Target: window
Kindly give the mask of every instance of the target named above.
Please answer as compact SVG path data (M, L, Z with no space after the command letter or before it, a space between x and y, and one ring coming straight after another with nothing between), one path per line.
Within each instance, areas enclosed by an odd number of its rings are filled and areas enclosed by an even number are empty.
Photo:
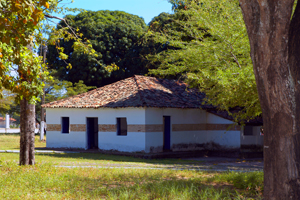
M126 118L117 118L117 135L119 135L126 136L127 134L127 122Z
M245 126L244 129L244 135L251 136L249 135L253 135L253 130L252 126Z
M62 117L62 133L69 133L69 117Z

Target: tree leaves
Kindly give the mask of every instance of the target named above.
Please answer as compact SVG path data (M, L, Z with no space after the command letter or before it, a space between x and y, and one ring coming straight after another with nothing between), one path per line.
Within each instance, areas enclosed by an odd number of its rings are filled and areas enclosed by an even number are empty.
M39 94L42 93L42 88L44 85L41 81L41 79L46 79L48 73L41 71L41 58L38 57L27 47L32 46L33 38L38 34L34 31L39 27L38 23L44 18L43 7L49 2L45 0L43 5L39 4L42 1L24 0L10 0L5 2L3 1L0 2L0 39L1 37L0 46L1 51L0 66L0 86L4 87L9 90L17 94L16 98L19 100L25 97L31 104L36 101Z
M76 42L74 39L66 37L58 43L56 41L64 36L62 31L66 26L64 22L60 22L59 26L54 30L49 42L51 44L49 47L48 58L49 68L57 70L60 74L60 79L70 81L75 83L83 79L85 84L99 87L101 86L133 75L148 72L142 64L142 60L137 53L141 50L141 45L137 44L146 31L147 27L142 18L120 11L84 11L75 16L71 15L66 16L67 21L80 38ZM69 57L63 57L57 50L57 46L65 48L65 54ZM86 51L86 47L95 50ZM72 68L68 67L68 63L71 63ZM67 58L65 63L61 58Z
M51 26L41 23L46 17L56 18L48 14L62 12L64 8L58 6L59 0L8 0L6 1L0 0L0 54L0 88L3 87L17 94L16 98L19 100L26 98L30 103L34 103L38 100L38 96L43 93L42 89L44 85L43 81L46 81L50 78L45 65L43 64L42 59L35 54L32 50L37 48L45 40L44 35L47 34L47 29L51 29ZM60 32L60 37L68 40L72 39L78 42L78 46L85 46L86 53L95 53L89 44L85 45L77 36L71 27L67 27ZM59 56L61 60L67 59L68 55L63 52L65 48L59 48Z
M163 21L151 22L150 27L152 34L148 37L169 47L158 54L152 54L147 57L160 68L151 70L150 73L158 76L183 79L193 87L197 87L200 91L205 92L207 96L206 103L212 104L223 110L231 111L234 108L238 108L239 113L232 113L237 120L253 118L261 113L250 55L250 47L241 11L237 0L218 0L212 1L190 0L181 0L179 1L172 1L175 10L174 14L162 17Z

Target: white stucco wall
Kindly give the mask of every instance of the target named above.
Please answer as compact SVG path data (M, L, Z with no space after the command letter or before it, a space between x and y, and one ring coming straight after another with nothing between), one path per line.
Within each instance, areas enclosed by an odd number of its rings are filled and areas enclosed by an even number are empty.
M126 117L127 121L127 125L157 125L162 127L163 123L163 116L171 116L171 148L174 147L173 151L179 148L181 144L189 145L193 148L198 145L201 146L213 143L225 148L240 148L241 144L253 143L251 138L243 138L240 131L208 130L172 131L172 125L193 124L232 124L232 122L207 112L200 109L177 109L167 108L163 109L157 108L121 108L115 109L111 108L91 109L69 109L47 108L47 124L61 124L61 117L70 117L70 124L86 124L86 117L98 117L98 125L115 125L117 117ZM163 132L159 131L155 132L151 131L141 132L127 132L127 136L118 136L116 131L110 132L103 132L99 131L98 136L98 145L99 149L125 151L129 152L142 151L148 152L153 151L162 151L163 145ZM87 132L74 132L72 131L68 134L62 134L61 131L47 131L47 147L87 148ZM257 141L257 137L253 138L257 144L262 140ZM191 150L189 146L186 150Z
M172 128L172 124L194 124L205 123L206 117L205 111L198 109L181 109L167 108L163 109L159 108L146 108L146 123L150 125L162 125L163 123L163 116L170 116L171 118L171 126ZM148 153L151 149L155 149L157 151L162 150L163 144L163 132L146 132L146 150ZM182 139L192 140L192 138L181 137L179 133L177 131L175 136L171 129L171 146L178 143Z
M250 145L263 146L263 137L264 136L260 135L260 130L261 126L253 126L253 135L244 135L244 132L242 128L241 133L241 145Z
M127 136L117 136L116 132L99 132L99 147L100 149L109 150L117 150L119 151L130 152L145 151L145 133L141 132L129 132L128 131Z
M180 145L185 146L186 150L192 150L191 148L201 149L201 147L197 147L198 144L212 143L212 142L221 146L225 148L240 148L240 131L222 131L218 130L186 131L171 131L171 147L178 148L180 149ZM146 108L146 124L163 124L163 116L171 116L171 128L173 123L174 124L232 124L232 121L224 119L220 117L206 112L206 111L198 109L173 109L169 108L165 109L153 108ZM146 150L148 153L151 149L157 150L161 150L163 145L163 132L146 132ZM186 144L190 145L192 147L186 147Z
M226 149L231 149L240 148L240 131L226 131L219 130L215 131L197 131L173 132L172 135L172 144L180 144L184 143L189 144L205 144L205 148L209 149L214 150L219 147L215 147L211 144L213 143L219 145Z
M220 145L225 147L226 148L234 148L232 149L240 148L241 144L240 137L240 131L226 131L228 130L217 131L209 130L211 131L207 131L208 139L207 137L207 142L213 142ZM206 112L206 123L211 124L234 124L232 121L228 120L213 114Z
M206 123L211 124L233 124L233 122L229 120L223 118L213 114L206 112Z
M83 149L87 147L87 140L86 133L84 132L71 132L68 134L62 134L61 132L55 131L47 131L46 147L53 148L81 148Z
M61 133L61 131L47 131L47 135L46 146L52 148L86 148L87 146L87 136L85 132L71 132L67 134L65 133ZM70 121L70 124L84 124L86 123L86 119L85 115L89 113L89 111L82 109L71 109L47 108L46 111L46 119L47 124L61 124L61 118L64 117L69 117Z
M118 136L116 132L99 132L99 148L106 150L114 150L131 152L140 151L145 151L145 132L131 132L127 131L127 136ZM141 108L119 108L117 109L105 109L105 120L99 120L98 123L101 124L116 124L116 118L121 117L126 117L127 121L127 125L145 125L145 109Z
M70 117L70 124L86 124L86 117L98 117L98 124L103 125L116 125L116 117L126 117L128 125L132 124L136 125L141 124L145 124L145 109L141 108L121 108L115 109L111 108L89 109L74 109L50 108L46 109L47 115L47 124L61 124L61 117ZM145 151L145 133L141 132L128 132L127 136L118 136L116 132L99 132L98 137L98 148L108 150L131 151ZM72 131L68 134L63 134L59 131L47 131L47 147L58 147L81 148L87 148L87 132L72 132Z

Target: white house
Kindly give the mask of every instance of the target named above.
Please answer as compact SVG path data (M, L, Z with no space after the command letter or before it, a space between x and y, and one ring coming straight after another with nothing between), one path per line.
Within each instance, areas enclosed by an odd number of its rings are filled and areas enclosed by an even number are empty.
M58 148L79 148L88 149L97 148L105 150L114 150L130 152L142 151L145 152L161 152L165 150L180 151L208 149L239 149L244 145L260 146L264 143L260 134L260 123L256 123L244 128L234 124L224 112L219 112L211 106L207 105L202 105L204 94L188 88L186 84L180 81L161 79L136 75L136 76L122 80L106 86L78 95L43 105L47 113L47 147Z

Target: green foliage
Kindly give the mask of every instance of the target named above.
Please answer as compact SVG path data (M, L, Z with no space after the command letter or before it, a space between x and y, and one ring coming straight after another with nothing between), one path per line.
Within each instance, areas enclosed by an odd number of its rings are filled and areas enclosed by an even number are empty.
M2 95L3 93L3 97L4 98L0 99L0 114L4 117L7 112L8 114L11 108L15 103L14 98L14 94L12 94L8 91L3 89L1 91Z
M46 103L50 102L69 97L79 94L84 93L92 89L97 88L93 86L86 86L81 79L79 82L73 84L72 82L66 81L61 81L55 78L53 78L51 82L46 83L45 90L45 103Z
M45 34L49 33L47 29L51 30L51 25L45 22L51 18L50 13L63 13L64 10L72 11L76 11L79 9L70 9L58 6L60 0L7 0L9 1L0 0L0 88L4 87L6 89L16 94L16 98L17 102L24 98L28 100L31 104L36 102L39 98L38 97L43 91L44 83L49 77L41 58L36 56L32 49L36 49L41 43L45 43ZM61 32L65 38L76 40L77 46L81 47L82 53L93 53L93 51L88 44L84 44L71 29L70 26ZM62 48L59 53L62 59L68 58L64 55ZM0 98L4 96L0 93ZM67 31L71 30L71 34Z
M84 81L80 80L76 83L74 83L65 80L61 81L57 78L56 71L51 71L50 75L53 77L45 82L45 103L47 103L69 97L87 92L92 89L93 89L97 88L93 86L87 86L82 82ZM39 101L38 103L37 101L36 112L36 118L40 120L41 112L41 101Z
M88 54L82 54L82 50L72 38L66 38L62 39L62 35L56 34L67 26L61 21L55 30L48 42L50 44L47 59L50 69L54 69L58 71L60 80L66 80L74 83L83 80L86 85L98 87L135 74L145 74L147 71L142 64L142 61L136 53L140 51L141 47L138 42L146 31L147 27L142 18L120 11L84 11L75 16L69 14L65 17L69 23L79 35L81 40L92 46L95 52ZM112 70L111 65L119 66ZM63 49L64 54L59 52L60 49ZM72 67L68 66L69 62Z
M10 91L3 89L1 91L2 95L3 93L3 98L0 98L0 114L4 117L7 112L10 116L10 117L14 118L17 121L14 123L19 124L20 122L20 107L18 103L17 103L15 98L16 94L10 92Z
M206 103L217 106L223 110L231 111L231 108L238 108L241 112L233 114L236 120L249 119L261 114L255 80L250 55L250 47L248 38L241 11L237 0L219 0L215 1L193 0L186 0L182 1L171 1L174 5L175 12L171 15L164 15L163 23L158 20L151 22L147 37L168 47L168 49L156 54L151 54L147 57L159 67L150 71L150 74L161 77L181 79L189 83L191 87L196 87L207 95ZM176 3L181 4L176 7Z
M35 103L37 97L42 91L43 83L39 80L47 77L47 72L41 72L41 59L34 54L28 46L33 46L34 40L40 38L36 30L39 29L39 22L44 19L44 13L50 12L54 9L49 8L58 3L54 0L42 0L38 1L34 0L31 1L27 0L22 1L16 0L12 0L8 1L0 1L0 39L1 37L0 46L0 87L3 87L17 94L16 95L17 101L25 97L31 103ZM17 75L8 72L14 71Z

